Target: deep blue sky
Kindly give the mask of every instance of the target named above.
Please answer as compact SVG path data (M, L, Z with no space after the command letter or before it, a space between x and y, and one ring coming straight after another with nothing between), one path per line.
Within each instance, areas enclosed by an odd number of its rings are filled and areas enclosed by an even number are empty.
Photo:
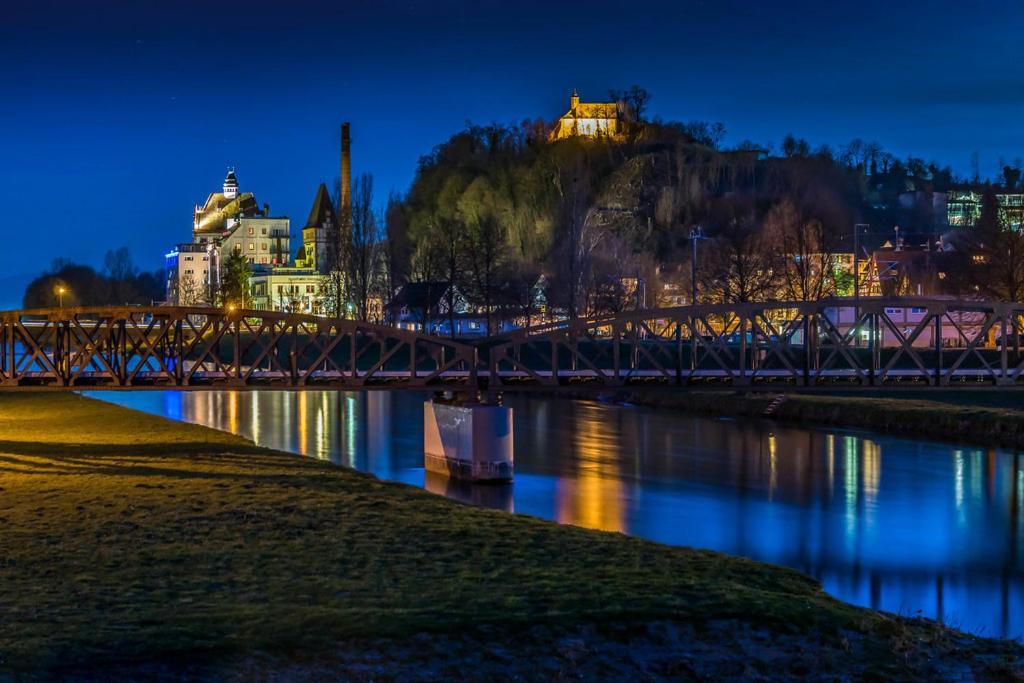
M854 137L880 141L890 152L935 158L967 174L972 152L978 150L982 174L995 174L998 159L1024 156L1024 7L1020 3L886 2L654 2L358 2L218 2L1 0L0 5L0 196L5 239L0 244L0 308L18 304L24 277L36 274L58 255L99 265L106 249L127 245L140 266L157 268L168 245L190 239L191 206L219 187L227 165L236 166L241 186L301 228L318 183L337 177L338 123L352 121L354 170L374 173L381 202L389 191L408 188L419 156L470 121L484 123L559 116L573 86L585 99L601 99L609 89L639 83L654 93L649 113L666 119L723 121L728 130L727 144L747 138L776 145L789 131L819 143L841 144Z

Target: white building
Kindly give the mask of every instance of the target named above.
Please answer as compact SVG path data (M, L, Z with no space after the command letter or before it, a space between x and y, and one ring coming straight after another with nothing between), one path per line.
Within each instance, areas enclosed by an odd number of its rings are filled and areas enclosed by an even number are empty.
M221 192L211 193L204 204L194 208L193 242L180 244L166 254L167 302L173 305L217 305L216 295L221 283L222 263L234 252L246 257L251 266L250 297L245 306L258 309L311 313L321 313L323 277L320 271L327 264L324 252L329 232L335 225L333 211L325 186L321 185L306 230L310 234L294 265L290 265L290 220L286 217L270 217L267 205L260 209L252 193L239 192L237 178L233 170L228 170Z
M276 267L265 271L255 273L250 280L251 294L250 307L259 310L275 310L299 313L318 314L323 310L323 278L316 270L296 267Z
M217 248L211 244L183 243L178 245L165 255L165 266L167 274L167 300L169 304L185 306L209 305L219 277L219 261Z

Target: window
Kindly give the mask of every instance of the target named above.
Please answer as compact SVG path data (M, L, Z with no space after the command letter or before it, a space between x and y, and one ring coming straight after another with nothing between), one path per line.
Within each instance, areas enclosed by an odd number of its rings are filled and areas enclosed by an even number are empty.
M191 256L185 256L185 261L192 261L193 259L193 257Z
M267 236L267 228L265 227L264 226L261 230L261 234L265 236L266 234Z
M315 293L315 285L306 285L306 293Z
M278 285L277 287L277 291L279 295L282 294L283 290L283 286L282 285Z
M248 230L248 234L249 236L253 236L255 234L254 229L253 227L249 227Z
M255 249L255 244L251 242L249 243L248 244L248 250L250 251L254 251Z
M268 246L266 242L265 242L261 244L261 249L262 251L266 251L268 250Z
M914 314L924 314L926 311L926 309L922 307L912 307L911 309L911 313Z

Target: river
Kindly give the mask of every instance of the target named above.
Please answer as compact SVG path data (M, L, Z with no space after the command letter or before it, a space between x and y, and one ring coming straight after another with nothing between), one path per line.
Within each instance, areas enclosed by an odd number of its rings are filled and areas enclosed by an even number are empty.
M469 485L425 474L422 464L423 395L412 392L257 391L94 392L90 395L135 409L242 434L260 445L319 458L465 501L581 526L636 535L665 543L706 548L792 567L817 577L831 595L853 603L911 616L923 615L978 634L1007 637L1024 636L1024 574L1021 570L1024 472L1020 456L1008 451L928 442L848 430L795 428L766 421L708 418L672 411L534 396L506 395L506 404L514 408L515 482L509 485Z

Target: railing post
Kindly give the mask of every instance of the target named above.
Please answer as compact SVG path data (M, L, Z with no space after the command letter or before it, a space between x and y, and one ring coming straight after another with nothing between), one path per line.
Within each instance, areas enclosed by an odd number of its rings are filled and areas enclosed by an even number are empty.
M803 364L803 386L808 387L810 383L811 357L811 327L810 322L812 313L805 312L802 325L804 353Z
M1007 323L1007 306L1002 303L1000 315L1000 374L996 381L997 385L1007 385L1012 383L1008 375L1008 356Z
M616 385L620 383L621 356L621 326L617 323L613 323L613 372L614 382Z
M942 317L945 311L941 310L935 315L934 327L935 367L935 386L943 386L947 383L943 375L943 344Z
M746 317L740 312L738 325L739 337L739 374L737 384L744 386L750 382L747 376L747 364Z
M682 385L682 336L681 323L677 321L675 330L676 352L675 357L676 383L677 387Z
M235 321L227 323L233 328L233 348L234 370L234 378L237 384L242 382L242 365L240 337L241 315L240 315Z

